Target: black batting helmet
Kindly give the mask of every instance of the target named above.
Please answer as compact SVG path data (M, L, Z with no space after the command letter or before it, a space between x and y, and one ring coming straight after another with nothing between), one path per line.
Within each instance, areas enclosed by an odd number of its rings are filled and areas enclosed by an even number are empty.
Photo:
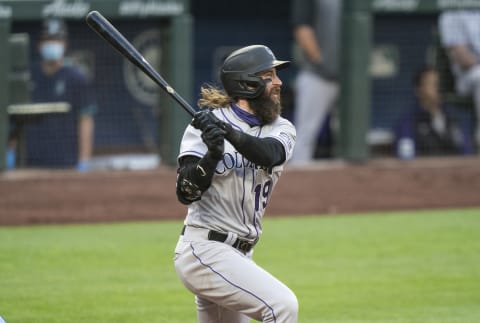
M220 72L220 77L224 88L228 95L233 98L255 98L261 95L265 88L265 81L260 77L254 74L272 68L280 69L286 67L291 63L288 61L281 61L277 60L272 51L267 47L263 45L252 45L237 50L231 53L225 60Z

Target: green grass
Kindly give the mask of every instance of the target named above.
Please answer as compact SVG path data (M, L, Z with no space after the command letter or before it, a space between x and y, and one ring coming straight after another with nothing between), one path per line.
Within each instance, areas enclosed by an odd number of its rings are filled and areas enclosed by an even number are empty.
M416 322L420 323L436 322L480 323L480 209L410 212L330 217L294 217L265 219L264 234L256 250L255 261L287 284L296 293L300 303L300 322ZM23 322L90 322L196 322L193 298L176 277L172 262L173 251L181 225L181 221L90 225L16 227L0 228L0 314L8 323Z

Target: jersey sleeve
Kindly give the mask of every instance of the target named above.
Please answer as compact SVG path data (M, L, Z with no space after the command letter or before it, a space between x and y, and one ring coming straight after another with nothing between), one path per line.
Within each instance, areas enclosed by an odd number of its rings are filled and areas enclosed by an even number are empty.
M273 131L268 134L268 137L274 138L282 143L286 156L285 163L291 159L296 140L296 130L292 123L286 119L280 119L279 124L273 128Z
M206 145L203 142L201 138L201 132L190 125L188 125L184 133L181 141L179 154L178 159L182 157L190 155L191 156L195 156L201 158L205 155L208 149Z

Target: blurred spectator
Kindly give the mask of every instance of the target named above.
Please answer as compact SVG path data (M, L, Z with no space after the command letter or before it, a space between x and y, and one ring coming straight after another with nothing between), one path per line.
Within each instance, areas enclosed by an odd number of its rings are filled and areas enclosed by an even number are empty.
M300 65L295 85L295 103L294 122L297 129L297 142L291 163L296 164L304 164L313 161L319 133L329 114L333 109L337 101L339 87L337 82L339 62L340 26L342 0L293 0L291 20L297 52L293 59Z
M38 44L38 49L41 59L32 66L32 81L33 85L32 102L40 103L67 102L70 106L70 111L66 113L52 113L41 115L25 126L26 166L35 167L45 167L66 168L75 167L80 171L88 170L93 147L93 139L94 123L93 116L96 110L96 102L90 85L85 75L75 66L66 63L64 57L67 47L68 33L66 24L63 20L51 18L44 21L42 26L40 38Z
M403 115L399 120L395 130L395 145L398 157L404 159L410 159L416 156L450 155L459 154L469 154L473 153L473 146L467 130L459 125L453 116L452 109L446 106L442 103L438 87L439 79L438 73L433 67L424 67L417 72L414 78L414 88L415 102L412 108Z
M447 49L447 53L449 57L452 71L455 77L456 91L461 95L472 95L476 111L477 121L475 140L478 149L480 146L480 36L480 10L454 10L443 12L439 17L439 26L442 45Z

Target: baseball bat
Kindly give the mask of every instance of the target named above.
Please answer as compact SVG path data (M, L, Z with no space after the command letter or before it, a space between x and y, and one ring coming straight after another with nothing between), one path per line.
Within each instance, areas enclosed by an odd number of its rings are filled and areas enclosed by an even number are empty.
M97 33L112 46L122 55L146 74L151 79L173 98L184 110L192 116L196 113L196 110L170 86L164 79L151 65L135 47L101 14L97 11L90 11L86 17L86 23Z

